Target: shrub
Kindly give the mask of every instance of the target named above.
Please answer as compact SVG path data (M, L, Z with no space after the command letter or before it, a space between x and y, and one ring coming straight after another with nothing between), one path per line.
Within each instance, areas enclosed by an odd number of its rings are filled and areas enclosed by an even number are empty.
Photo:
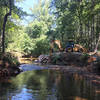
M16 57L10 53L6 52L8 53L5 53L3 56L2 54L0 59L4 62L3 63L7 62L11 65L9 66L18 66L19 64L17 57Z

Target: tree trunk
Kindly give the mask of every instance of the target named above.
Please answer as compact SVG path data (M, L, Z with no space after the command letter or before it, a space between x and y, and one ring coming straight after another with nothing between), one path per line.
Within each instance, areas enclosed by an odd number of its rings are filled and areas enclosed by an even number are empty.
M87 31L88 36L87 34L88 40L87 39L88 42L88 47L90 52L90 23L88 19L88 33Z
M97 51L99 45L100 39L100 32L99 35L98 41L94 50L94 52L98 52Z
M12 7L12 3L11 0L9 0L9 11L4 17L3 27L2 38L2 53L5 53L5 29L8 16L12 15L11 14Z

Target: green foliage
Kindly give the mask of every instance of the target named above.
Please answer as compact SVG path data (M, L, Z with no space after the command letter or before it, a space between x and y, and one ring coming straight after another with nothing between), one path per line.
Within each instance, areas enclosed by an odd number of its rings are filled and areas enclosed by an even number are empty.
M99 23L100 19L99 21L100 14L99 12L100 8L99 3L100 5L100 1L96 0L90 1L92 0L53 0L53 3L55 8L54 13L57 19L56 20L56 26L57 26L56 30L57 34L57 38L59 38L63 43L67 41L67 39L74 39L76 43L81 44L87 47L88 48L93 50L94 47L95 49L95 40L99 39L98 38L98 35L100 31L98 27L99 27ZM56 38L56 35L55 36Z
M8 42L7 51L11 51L24 52L28 54L37 55L35 56L39 55L38 56L43 53L44 54L49 52L49 43L45 35L41 35L41 37L37 38L33 38L28 35L28 34L24 32L24 29L19 29L21 30L17 30L13 32L13 31L9 33L6 39L8 41L7 44ZM9 39L10 37L10 41Z
M14 51L18 51L18 52L25 52L25 53L30 53L33 47L32 41L28 35L28 34L24 33L23 29L17 30L16 31L15 30L12 30L12 32L10 31L10 33L8 35L6 39L7 39L8 46L7 46L7 51L13 51L14 50ZM10 41L9 38L10 38ZM16 37L18 37L16 38ZM13 32L14 31L14 32Z
M0 60L3 60L3 64L4 63L8 62L10 65L10 67L18 66L19 64L18 58L16 57L12 54L8 52L6 53L5 54L0 56ZM4 65L4 67L5 67L5 66Z
M33 42L30 38L25 32L21 40L20 46L22 51L24 51L26 53L30 54L33 49Z
M47 33L50 29L52 25L53 21L52 19L53 17L51 13L50 15L49 8L50 3L49 0L44 0L46 1L41 2L40 1L38 5L37 3L33 9L31 8L32 11L34 15L34 19L28 26L27 28L26 26L26 30L25 33L27 33L30 37L31 41L32 39L33 46L32 44L32 49L29 51L31 51L30 53L34 55L38 55L42 54L49 53L49 47L50 49L49 44L49 42L47 38ZM24 46L27 47L27 45ZM29 50L29 49L30 48L26 49Z
M34 21L27 27L26 28L26 33L28 33L28 35L32 38L36 38L40 37L41 34L45 34L43 33L47 30L43 29L46 27L45 24L45 23L37 21L36 19L35 21Z
M8 31L15 28L16 30L17 24L14 22L18 22L16 21L20 19L18 18L20 18L26 14L25 12L24 12L19 8L15 5L16 4L14 3L19 1L9 0L1 0L0 3L0 34L1 36L0 37L3 37L1 38L0 39L1 40L3 41L0 41L0 50L2 45L2 52L5 52L5 45L7 48L8 43L9 42L5 40L5 36L6 37L8 36L6 35L8 32ZM10 18L9 15L12 15ZM18 0L21 1L23 0Z
M49 51L49 43L46 34L50 29L52 25L53 21L52 19L53 17L51 13L50 15L50 10L49 5L50 7L50 2L51 1L47 0L40 2L33 7L35 8L31 8L31 12L32 11L34 16L34 20L30 23L29 23L27 27L19 26L17 22L23 17L21 16L27 15L26 13L21 10L21 8L19 8L13 3L16 3L12 0L13 5L12 8L12 17L9 17L6 25L5 36L5 41L6 51L12 52L10 51L24 52L28 54L32 54L39 55L42 53L48 53ZM8 2L7 0L1 0L0 3L0 4L2 7L0 9L0 36L2 32L2 31L4 15L9 11ZM21 0L16 0L16 2L19 2L23 0Z
M39 56L41 54L45 54L49 53L49 49L50 51L49 47L48 43L49 44L47 40L40 40L36 42L34 50L32 52L33 55L35 55Z
M90 0L77 1L73 0L53 0L53 4L51 4L51 0L42 0L44 1L39 0L38 4L35 5L31 10L34 16L33 17L33 21L32 21L25 27L16 25L14 22L15 21L16 23L18 19L19 21L21 17L20 16L26 14L20 10L21 9L15 6L14 7L12 11L12 18L9 18L6 29L6 40L5 44L6 44L7 51L11 51L15 50L20 52L24 52L28 54L39 55L43 53L49 53L49 48L50 48L49 44L50 40L54 39L58 39L62 41L63 47L65 47L66 43L69 39L71 39L75 40L75 43L81 44L89 48L89 47L94 48L95 45L98 39L99 26L99 19L98 19L100 15L98 14L100 9L99 4L100 2L97 0L94 1L94 3ZM1 21L0 25L0 29L2 29L2 25L3 21L2 22L3 17L6 12L5 7L1 8L0 7L0 11L4 10L2 11L4 12L0 12L0 21ZM94 24L93 21L93 17L94 19ZM54 8L53 6L54 3ZM95 38L94 40L92 39ZM7 0L3 0L5 1Z

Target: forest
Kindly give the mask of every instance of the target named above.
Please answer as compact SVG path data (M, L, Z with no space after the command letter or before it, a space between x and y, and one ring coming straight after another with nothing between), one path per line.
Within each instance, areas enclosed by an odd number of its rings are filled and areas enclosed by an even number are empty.
M100 98L100 0L0 0L0 100L99 100ZM32 1L35 3L31 6Z
M7 53L13 53L17 52L28 56L37 57L42 54L46 54L49 55L50 53L51 45L50 43L55 40L59 40L61 44L61 49L62 47L64 51L66 47L66 44L70 39L74 41L75 44L78 44L82 46L87 49L88 52L99 52L100 46L100 19L100 0L38 0L38 3L35 4L33 8L29 8L32 13L33 14L30 14L22 10L20 6L19 8L16 4L17 3L23 2L23 0L1 0L0 3L0 52L1 58L0 59L4 59L1 57L3 56ZM25 25L21 24L23 19L28 16L29 16L33 19L27 23L29 24ZM57 44L53 46L55 52L58 52L59 47L58 49Z
M1 0L0 3L0 33L1 37L0 46L0 51L3 52L11 52L13 51L24 52L28 54L36 55L37 56L41 54L47 54L49 53L50 45L50 41L53 39L57 39L61 41L63 49L69 39L73 39L75 43L80 44L86 48L90 51L94 51L95 49L99 50L98 42L100 33L100 1L98 0L44 0L46 1L39 0L38 4L37 4L32 8L29 9L32 11L32 15L28 15L27 13L22 11L20 7L19 9L15 4L15 0ZM26 16L32 16L33 20L27 25L21 25L21 20ZM16 0L16 2L23 2L20 0Z

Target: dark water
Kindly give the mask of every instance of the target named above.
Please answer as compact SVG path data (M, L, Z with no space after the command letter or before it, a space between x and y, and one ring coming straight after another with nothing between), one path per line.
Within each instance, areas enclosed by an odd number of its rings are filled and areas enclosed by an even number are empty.
M67 73L64 74L64 73L60 71L57 71L45 69L41 68L43 69L39 70L27 71L20 74L15 77L14 77L9 80L4 82L5 81L0 82L0 100L100 100L100 93L98 87L96 87L90 82L83 79L82 76L78 76L77 74L72 74L74 75Z

